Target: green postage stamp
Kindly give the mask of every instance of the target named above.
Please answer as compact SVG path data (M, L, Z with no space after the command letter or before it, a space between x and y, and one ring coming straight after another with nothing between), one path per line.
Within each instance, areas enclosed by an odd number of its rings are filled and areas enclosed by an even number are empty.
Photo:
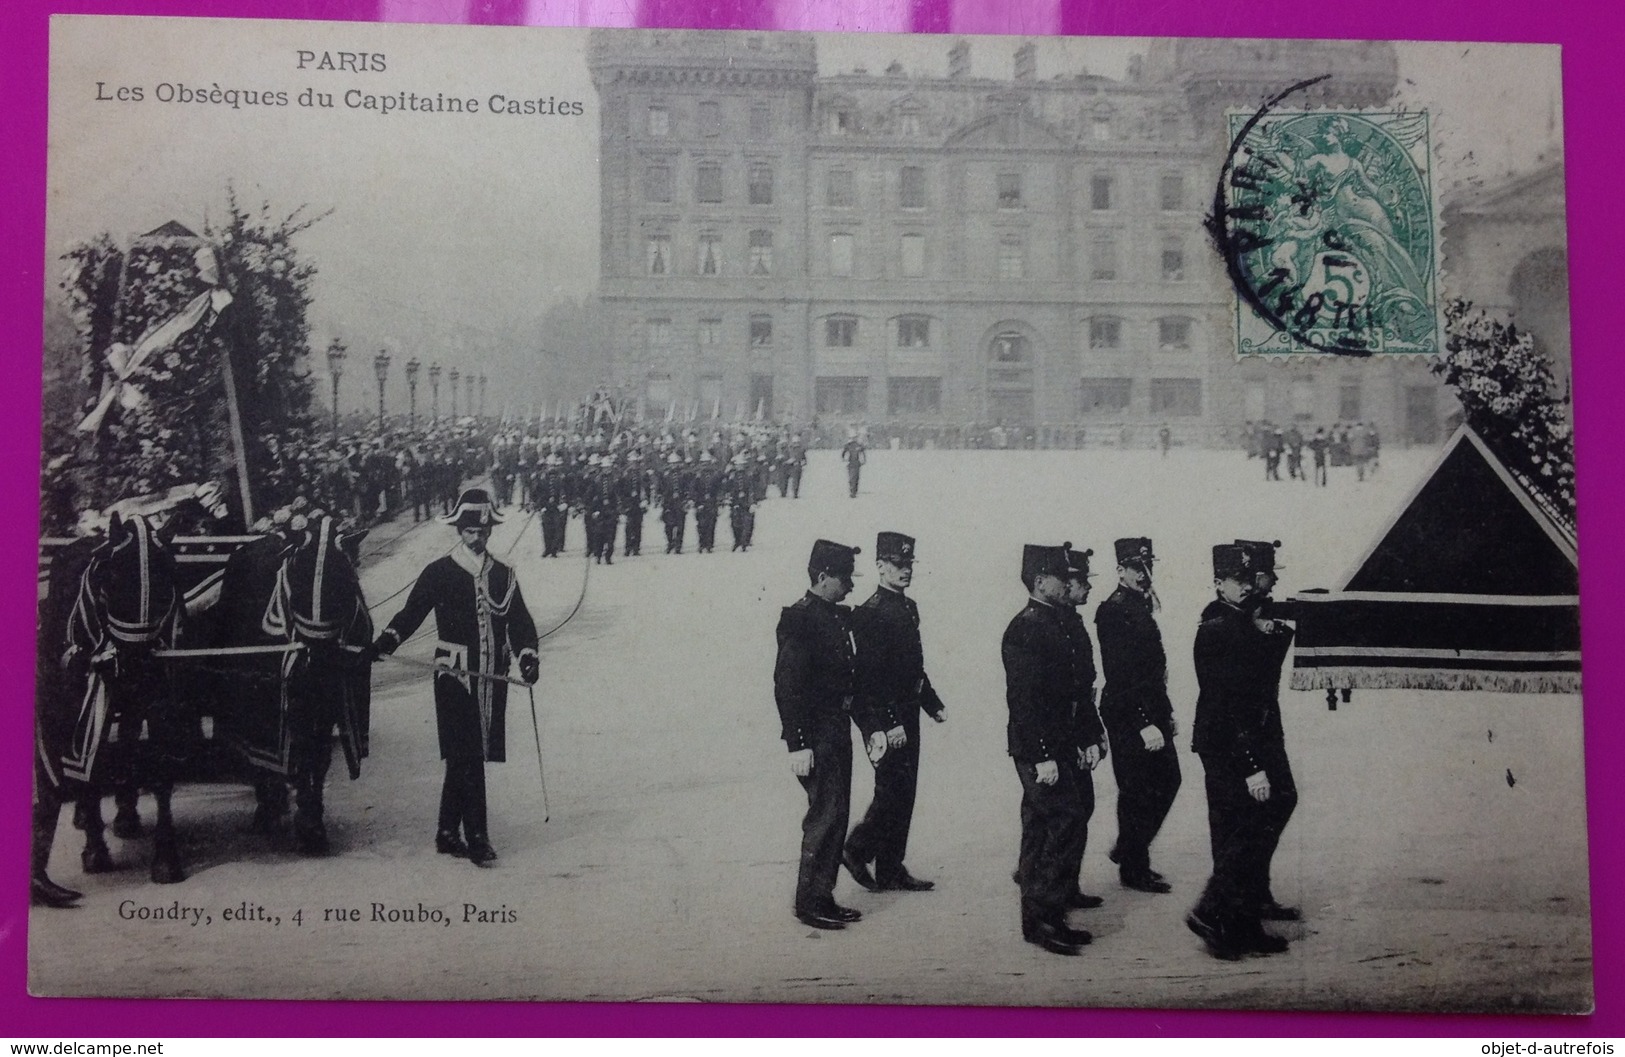
M1438 219L1431 167L1429 118L1427 112L1279 111L1267 107L1252 114L1229 114L1230 151L1216 196L1215 228L1236 293L1235 322L1238 354L1434 354L1440 350L1438 279Z

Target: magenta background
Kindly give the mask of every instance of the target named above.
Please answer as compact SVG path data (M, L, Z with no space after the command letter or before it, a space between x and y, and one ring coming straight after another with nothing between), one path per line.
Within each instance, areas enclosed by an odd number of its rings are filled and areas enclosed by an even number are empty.
M1625 490L1615 469L1611 408L1625 392L1625 366L1609 360L1608 309L1618 304L1625 209L1614 195L1625 160L1619 114L1624 16L1617 0L1381 0L1283 5L1229 0L1167 0L1146 4L1076 0L776 0L182 0L1 0L4 141L0 303L13 394L0 419L0 736L6 751L0 774L0 987L0 1037L651 1034L921 1034L1224 1035L1625 1036L1625 884L1620 827L1625 771L1618 762L1625 722L1618 710L1625 662L1614 649L1625 623L1617 597L1625 582L1619 539L1625 526ZM379 21L385 9L397 20L450 23L536 23L972 33L1310 37L1557 42L1563 46L1574 363L1582 523L1588 795L1597 1012L1589 1017L1497 1017L800 1006L468 1004L37 1000L26 996L26 887L37 499L48 16L54 12Z

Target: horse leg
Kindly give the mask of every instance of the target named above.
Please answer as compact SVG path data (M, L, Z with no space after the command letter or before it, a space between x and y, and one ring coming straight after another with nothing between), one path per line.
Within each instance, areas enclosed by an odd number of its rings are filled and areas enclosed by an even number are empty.
M257 773L253 780L256 807L250 826L251 831L263 834L272 834L281 820L289 811L287 783L282 776L273 773Z
M157 817L154 834L154 851L150 875L153 883L164 884L177 883L186 879L186 875L181 865L171 810L173 783L167 780L153 784L153 791L157 804Z
M325 733L304 744L298 762L298 773L296 782L297 808L295 823L296 842L300 851L309 855L322 855L328 853L330 847L324 824L324 788L333 753L333 739L330 733Z
M82 870L87 874L105 873L115 870L104 835L105 824L102 817L100 803L101 795L99 790L92 786L88 786L77 796L76 817L82 819L85 836L85 845L81 855Z
M122 839L134 839L142 836L143 828L138 809L139 787L134 781L119 783L114 790L114 797L116 812L112 826L113 834Z

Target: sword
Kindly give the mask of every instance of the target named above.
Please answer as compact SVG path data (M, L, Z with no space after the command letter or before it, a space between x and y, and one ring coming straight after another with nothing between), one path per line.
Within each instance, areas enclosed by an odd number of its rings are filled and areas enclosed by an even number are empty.
M539 734L539 723L536 710L534 687L527 684L527 688L529 692L530 710L533 723L533 730L538 761L538 767L544 807L544 823L550 821L550 808L545 777L545 772Z
M496 682L502 682L528 689L531 685L521 680L508 676L454 668L444 665L407 658L400 657L393 654L378 654L379 659L389 661L410 667L441 673L445 673L460 677L464 676ZM345 645L344 650L357 653L365 652L362 647Z

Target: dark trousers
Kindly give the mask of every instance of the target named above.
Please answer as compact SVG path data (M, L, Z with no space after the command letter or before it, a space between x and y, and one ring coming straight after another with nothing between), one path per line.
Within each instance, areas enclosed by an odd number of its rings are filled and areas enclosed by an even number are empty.
M1036 780L1036 764L1016 761L1015 765L1023 788L1021 808L1022 831L1017 873L1021 889L1021 910L1023 926L1058 923L1064 917L1071 894L1078 890L1078 876L1087 843L1087 826L1095 805L1092 774L1078 767L1075 758L1057 760L1059 776L1054 785L1041 785Z
M564 549L565 534L568 512L557 510L550 506L541 512L541 524L544 543L544 556L551 556L559 553Z
M791 490L791 494L793 498L799 498L799 492L802 475L802 468L798 465L790 470L789 479Z
M628 556L640 554L644 516L644 512L637 508L631 508L626 513L624 540L624 553Z
M1155 753L1146 750L1137 720L1120 713L1103 711L1102 718L1110 738L1110 758L1119 792L1117 804L1118 835L1115 847L1116 860L1123 875L1144 874L1150 869L1149 849L1170 809L1183 779L1169 728L1161 727L1166 745Z
M484 759L476 757L454 757L444 760L445 771L439 808L439 831L456 835L460 825L465 836L469 841L487 839L487 810Z
M860 466L856 463L849 463L847 470L850 497L856 497L859 489L860 475Z
M714 548L716 530L719 512L717 506L701 505L695 506L695 518L699 549L708 552Z
M849 819L852 753L848 719L844 714L836 718L820 720L809 744L814 756L812 773L798 779L808 794L808 808L801 827L803 833L795 901L797 910L813 911L832 901Z
M845 848L863 863L875 862L875 878L883 884L898 877L903 868L916 794L920 749L920 722L917 708L913 708L913 714L902 722L908 742L900 749L889 748L874 768L874 797L863 817L847 838Z
M680 553L683 545L685 532L686 511L677 510L669 513L663 512L663 521L667 542L667 553Z
M1282 834L1296 806L1298 794L1283 745L1262 746L1256 754L1271 784L1270 799L1259 803L1247 791L1246 780L1254 768L1229 756L1202 754L1214 870L1198 905L1198 912L1225 926L1257 920L1257 906L1273 898L1270 885L1270 865Z

